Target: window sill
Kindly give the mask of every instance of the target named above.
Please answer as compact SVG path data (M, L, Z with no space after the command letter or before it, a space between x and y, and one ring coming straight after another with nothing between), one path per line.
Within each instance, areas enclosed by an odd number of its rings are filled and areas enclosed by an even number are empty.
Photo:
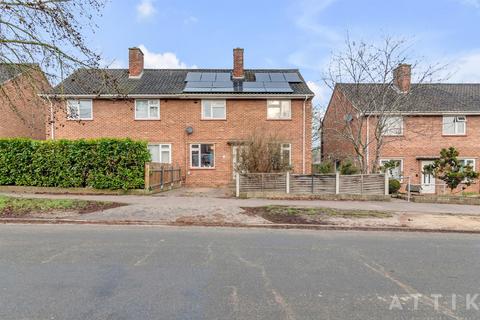
M200 168L194 167L190 167L190 170L214 170L217 168L213 167L206 167Z
M404 134L397 134L399 135L395 134L386 134L381 136L386 137L404 137Z
M134 121L159 121L162 119L158 118L153 118L143 119L139 119L135 118Z
M67 118L67 121L73 121L77 122L84 121L93 121L93 118L87 119L77 119Z
M201 121L224 121L228 120L226 118L212 119L201 118Z
M467 134L442 134L443 137L463 137L467 136Z
M267 118L267 121L290 121L293 119L291 118Z

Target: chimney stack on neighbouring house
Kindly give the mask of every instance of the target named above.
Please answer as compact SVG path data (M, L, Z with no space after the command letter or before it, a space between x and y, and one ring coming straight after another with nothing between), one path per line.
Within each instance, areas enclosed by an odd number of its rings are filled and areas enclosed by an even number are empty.
M400 64L394 69L393 74L393 82L396 87L403 93L406 93L410 91L411 85L411 65L407 64Z
M129 77L132 78L139 78L142 76L144 68L144 55L140 48L134 47L133 48L129 48Z
M242 48L237 48L233 49L233 78L238 79L243 79L244 77L244 49Z

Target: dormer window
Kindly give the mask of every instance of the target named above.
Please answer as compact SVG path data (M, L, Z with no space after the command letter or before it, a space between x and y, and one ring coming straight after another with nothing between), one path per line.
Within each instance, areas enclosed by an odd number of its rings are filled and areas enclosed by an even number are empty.
M443 135L465 135L466 133L466 116L460 115L456 115L458 116L443 116Z

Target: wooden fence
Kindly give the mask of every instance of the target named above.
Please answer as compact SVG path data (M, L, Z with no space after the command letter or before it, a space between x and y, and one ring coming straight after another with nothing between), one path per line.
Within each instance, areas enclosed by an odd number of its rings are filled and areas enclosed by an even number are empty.
M337 194L382 195L388 195L388 177L383 174L364 174L353 175L327 174L314 174L310 175L292 174L288 173L260 173L236 174L236 194L254 192L274 192L292 194Z
M180 186L182 181L181 173L181 169L178 167L176 168L172 166L159 163L154 163L150 162L145 164L145 189L150 190L162 190L166 188L170 189L176 186Z

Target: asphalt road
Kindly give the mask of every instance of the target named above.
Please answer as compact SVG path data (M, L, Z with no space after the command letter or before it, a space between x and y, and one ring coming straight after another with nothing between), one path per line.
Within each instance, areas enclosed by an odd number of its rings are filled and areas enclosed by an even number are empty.
M480 307L480 237L473 235L446 234L339 232L197 228L78 226L61 225L45 226L0 225L0 319L278 319L479 319L480 313L475 307ZM416 294L421 294L416 305Z

